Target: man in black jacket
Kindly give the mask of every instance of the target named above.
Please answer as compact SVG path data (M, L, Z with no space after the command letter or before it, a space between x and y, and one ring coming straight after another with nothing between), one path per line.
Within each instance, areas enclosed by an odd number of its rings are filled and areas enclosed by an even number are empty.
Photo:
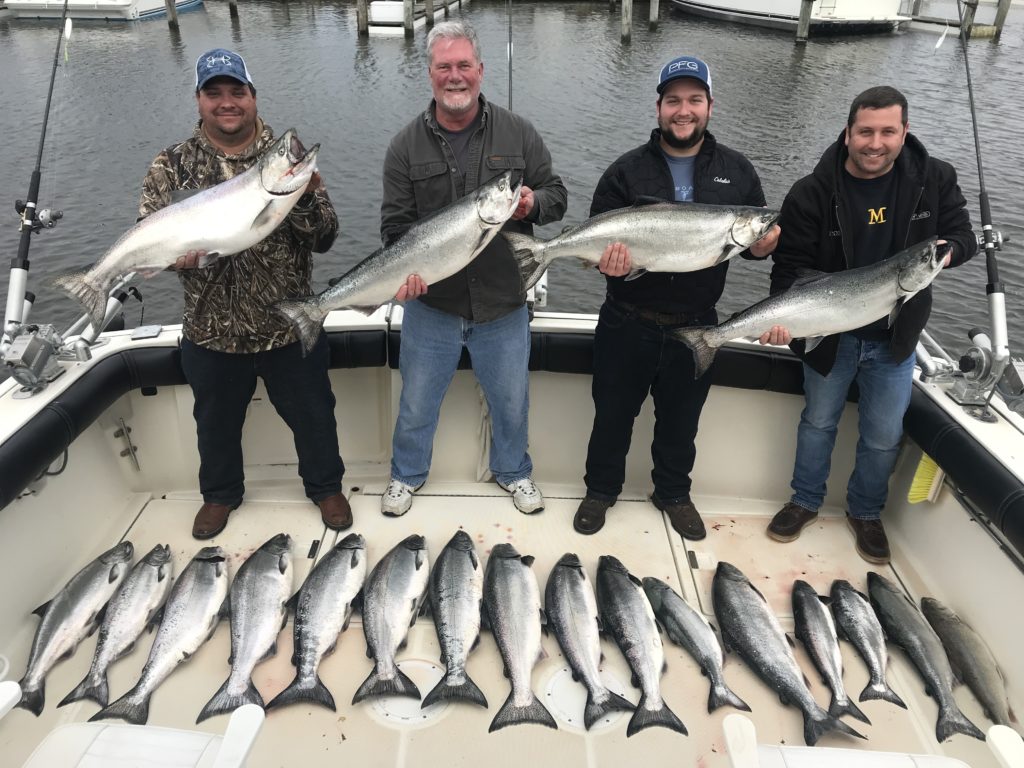
M606 248L598 268L607 276L607 298L602 307L595 336L592 392L595 404L595 418L588 448L585 481L588 490L574 517L574 530L589 535L602 529L608 508L613 505L622 489L633 424L649 392L654 398L656 418L652 447L653 504L668 515L673 528L685 539L702 540L707 532L690 496L698 420L712 382L710 372L695 380L692 352L670 332L683 326L716 324L715 304L723 291L728 263L689 273L648 273L629 281L622 279L630 270L629 247L615 242ZM648 142L617 159L604 173L595 190L590 215L653 200L765 206L765 199L756 170L743 155L718 143L707 130L713 102L711 74L705 61L684 55L666 64L660 74L656 107L658 125ZM749 258L765 258L774 248L780 232L777 226L742 255Z
M861 93L852 102L845 131L826 151L813 172L796 183L783 204L780 222L784 233L775 252L771 289L773 293L789 288L804 270L832 272L873 264L932 236L951 246L945 266L957 266L975 255L977 244L953 166L930 156L920 141L908 132L908 106L904 95L890 86L877 86ZM801 341L791 345L804 362L806 405L800 420L790 502L775 515L768 528L769 537L784 542L795 540L823 503L837 428L851 383L856 379L860 390L858 409L859 435L855 465L847 490L848 522L855 535L857 551L867 561L878 564L889 563L889 547L880 518L902 434L902 420L910 401L915 347L929 316L932 298L930 286L905 303L891 328L885 318L856 330L826 338L807 354ZM787 344L791 340L786 329L776 328L761 340Z

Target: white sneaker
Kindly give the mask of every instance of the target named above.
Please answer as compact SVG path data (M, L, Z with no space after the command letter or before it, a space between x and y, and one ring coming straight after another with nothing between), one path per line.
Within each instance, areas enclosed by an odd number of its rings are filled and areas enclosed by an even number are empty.
M512 499L517 509L524 514L533 514L543 511L544 505L542 494L530 477L526 477L507 484L497 481L498 485L512 494Z
M396 479L392 478L382 496L381 503L381 511L384 516L396 517L404 515L412 507L413 494L422 487L422 483L415 487L404 483Z

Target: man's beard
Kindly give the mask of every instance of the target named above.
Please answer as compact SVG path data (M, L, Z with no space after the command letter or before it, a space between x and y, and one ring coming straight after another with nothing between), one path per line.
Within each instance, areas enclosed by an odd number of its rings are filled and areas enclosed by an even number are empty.
M682 150L690 149L699 144L703 139L706 134L706 124L702 126L696 126L688 137L681 139L676 136L670 131L663 128L661 134L662 139L672 148Z
M446 111L453 114L464 114L470 111L474 102L468 90L464 92L446 92L442 100L443 105Z

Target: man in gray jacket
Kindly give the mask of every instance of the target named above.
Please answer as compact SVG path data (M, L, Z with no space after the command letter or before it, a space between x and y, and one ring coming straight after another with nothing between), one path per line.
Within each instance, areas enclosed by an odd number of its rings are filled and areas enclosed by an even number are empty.
M427 479L442 400L457 368L463 347L468 348L475 374L487 400L493 432L489 466L498 484L510 493L518 510L528 514L543 510L543 499L532 479L532 463L527 451L529 318L517 265L506 239L497 236L466 268L428 288L418 276L412 274L395 298L405 301L400 362L403 387L394 435L390 482L382 498L382 514L397 517L410 510L413 494ZM567 190L551 167L551 157L538 133L527 120L487 101L480 93L483 65L475 32L463 22L446 22L435 26L426 39L433 98L429 106L392 139L384 163L381 232L385 246L396 240L416 222L509 170L523 181L520 203L505 229L531 234L532 225L560 221L567 207Z

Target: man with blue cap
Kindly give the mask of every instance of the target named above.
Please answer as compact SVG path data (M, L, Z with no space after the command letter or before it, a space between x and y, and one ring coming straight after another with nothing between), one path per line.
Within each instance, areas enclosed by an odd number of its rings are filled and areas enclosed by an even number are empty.
M340 491L344 467L340 456L334 411L335 401L328 376L329 351L324 334L306 358L289 324L268 306L278 300L311 294L312 253L326 253L337 235L337 217L320 176L316 173L284 222L260 243L241 253L198 268L203 251L183 254L175 265L185 291L181 364L194 395L200 467L199 483L204 502L195 518L192 534L197 539L210 539L225 528L230 512L241 504L244 492L241 428L259 376L263 379L270 401L292 431L305 493L320 509L324 524L338 531L352 526L351 507ZM143 185L140 219L190 194L226 181L253 166L275 142L273 130L258 117L254 81L241 55L219 47L200 55L195 64L195 96L200 117L191 137L162 151L152 163Z
M586 459L586 493L572 521L577 533L597 534L622 490L634 421L649 393L653 396L656 418L652 448L653 505L666 514L674 530L685 539L698 540L706 536L705 526L690 496L698 420L711 385L712 372L695 379L692 352L671 334L675 328L717 324L715 305L724 290L728 262L696 272L678 273L651 272L626 280L631 268L629 248L621 242L608 245L598 267L607 277L607 294L595 333L592 392L596 411ZM589 215L643 203L670 201L725 205L764 206L766 202L756 170L743 155L717 142L707 129L713 105L712 76L707 62L692 56L679 56L662 67L657 84L656 116L658 125L648 142L624 154L605 171L595 190ZM761 260L773 252L780 230L776 227L741 255Z

